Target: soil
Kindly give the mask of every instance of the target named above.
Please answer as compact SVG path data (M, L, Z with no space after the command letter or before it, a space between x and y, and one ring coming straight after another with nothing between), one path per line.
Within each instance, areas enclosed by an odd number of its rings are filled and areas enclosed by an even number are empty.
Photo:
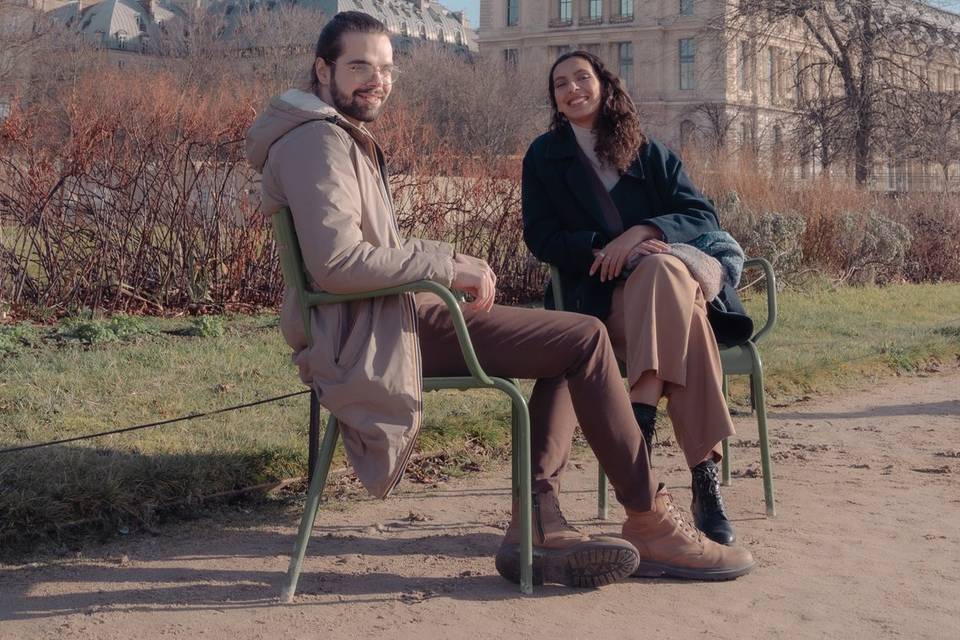
M730 454L737 478L723 492L740 538L760 562L754 573L730 583L695 583L671 580L630 580L596 590L573 590L550 584L525 597L495 573L492 559L508 517L508 469L472 475L433 488L409 484L387 502L362 498L324 508L318 517L295 603L281 606L276 600L300 517L297 508L234 509L196 521L163 526L155 535L138 534L65 558L0 568L0 639L255 638L472 638L742 638L960 638L960 373L954 372L887 382L868 393L805 401L770 410L778 516L765 518L755 423L749 415L737 418L739 433ZM616 532L622 511L615 505L607 522L595 520L595 462L586 454L573 462L562 501L568 518L589 532ZM689 501L689 475L678 452L670 446L655 449L655 468L682 505Z

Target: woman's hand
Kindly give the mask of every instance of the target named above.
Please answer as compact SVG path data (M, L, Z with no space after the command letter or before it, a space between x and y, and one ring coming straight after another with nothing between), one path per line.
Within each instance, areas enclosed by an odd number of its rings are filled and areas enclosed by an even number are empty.
M492 308L495 299L497 278L495 274L485 261L459 252L455 258L455 276L451 287L471 295L473 300L465 305L465 309L486 312Z
M645 254L662 252L662 247L670 248L663 242L662 232L656 227L651 225L637 225L630 228L606 245L603 249L595 251L595 259L589 272L591 276L599 272L601 283L619 277L632 252L643 244ZM653 246L652 242L659 243Z

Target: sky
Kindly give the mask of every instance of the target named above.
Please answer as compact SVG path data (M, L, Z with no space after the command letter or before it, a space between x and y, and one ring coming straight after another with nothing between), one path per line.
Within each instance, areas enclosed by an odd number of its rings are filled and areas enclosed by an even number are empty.
M449 9L455 11L464 10L467 17L471 25L475 30L479 25L479 10L480 0L439 0L440 4Z

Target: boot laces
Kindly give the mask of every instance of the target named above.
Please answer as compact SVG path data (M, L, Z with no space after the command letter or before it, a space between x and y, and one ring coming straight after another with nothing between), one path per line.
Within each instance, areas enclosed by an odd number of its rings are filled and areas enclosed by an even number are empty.
M692 540L698 543L702 542L703 534L691 524L686 519L683 512L674 504L672 496L668 493L664 493L664 500L668 513L682 533Z
M702 502L702 507L712 515L720 516L726 519L725 507L722 496L720 492L720 482L717 466L709 466L697 470L696 481L699 486L700 492L707 499Z
M561 525L579 533L579 530L568 522L563 513L560 507L558 499L554 494L552 502L554 511L559 520Z

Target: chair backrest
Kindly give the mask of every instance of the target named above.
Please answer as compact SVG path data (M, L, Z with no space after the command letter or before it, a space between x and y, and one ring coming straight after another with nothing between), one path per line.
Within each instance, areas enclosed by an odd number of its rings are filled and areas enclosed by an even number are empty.
M303 259L291 213L289 209L285 207L276 211L272 216L272 223L284 281L285 285L296 293L301 316L308 345L313 345L310 317L308 278L303 265Z

